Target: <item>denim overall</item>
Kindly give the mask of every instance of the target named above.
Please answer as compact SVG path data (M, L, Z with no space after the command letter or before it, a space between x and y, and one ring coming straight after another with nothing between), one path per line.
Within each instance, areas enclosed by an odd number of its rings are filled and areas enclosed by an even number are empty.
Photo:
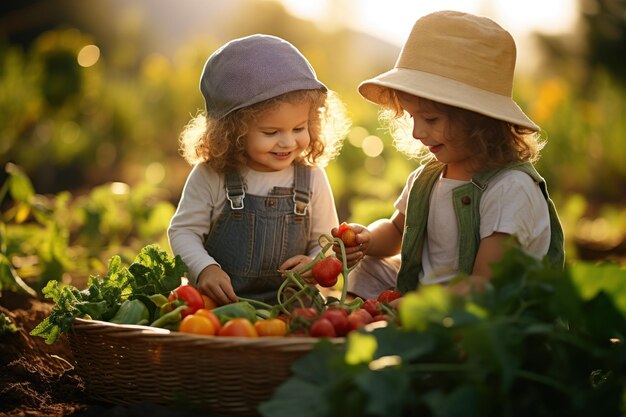
M226 173L225 180L227 201L214 226L204 242L207 251L230 277L235 293L239 296L276 304L277 291L283 280L278 270L279 266L290 257L307 253L307 244L309 239L310 221L307 208L310 198L310 168L302 165L294 165L294 188L274 187L268 196L246 195L242 177L236 172Z

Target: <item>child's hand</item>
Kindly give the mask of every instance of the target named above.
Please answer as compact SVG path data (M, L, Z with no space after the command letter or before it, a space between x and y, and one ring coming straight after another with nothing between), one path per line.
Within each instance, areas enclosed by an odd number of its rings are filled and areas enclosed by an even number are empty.
M293 257L288 259L284 263L279 266L279 271L290 270L297 271L301 269L312 261L312 258L304 255L297 255ZM308 281L311 276L311 272L309 270L301 276Z
M347 226L355 233L354 240L355 245L349 247L344 240L344 243L346 255L346 261L349 268L362 259L366 252L371 238L371 232L365 227L359 224L352 223ZM333 250L339 259L341 259L341 250L340 246L336 244L337 245L333 245ZM341 238L338 228L333 228L331 231L332 236L339 238Z
M213 264L206 267L198 276L198 290L221 305L237 302L238 300L231 283L231 280L227 273L222 270L218 265Z

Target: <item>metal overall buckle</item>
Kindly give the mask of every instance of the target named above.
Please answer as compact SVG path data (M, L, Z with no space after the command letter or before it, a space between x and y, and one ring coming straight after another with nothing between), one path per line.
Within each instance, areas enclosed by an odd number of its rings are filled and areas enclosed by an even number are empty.
M244 204L245 192L243 188L236 189L237 193L236 194L231 196L231 195L228 189L226 189L226 198L229 200L230 204L232 210L240 210L244 208Z
M294 214L298 215L303 216L307 214L308 206L308 201L307 194L300 192L296 190L293 195L294 207Z

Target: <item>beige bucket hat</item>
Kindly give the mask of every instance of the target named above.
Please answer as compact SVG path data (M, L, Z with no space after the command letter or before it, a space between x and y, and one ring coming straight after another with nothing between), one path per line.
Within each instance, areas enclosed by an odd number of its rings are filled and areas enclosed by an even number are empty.
M416 21L393 69L361 83L358 88L361 95L370 102L384 105L383 94L388 88L472 111L538 131L539 127L522 111L512 98L512 90L516 57L516 46L513 38L506 30L488 18L455 11L440 11L425 16Z

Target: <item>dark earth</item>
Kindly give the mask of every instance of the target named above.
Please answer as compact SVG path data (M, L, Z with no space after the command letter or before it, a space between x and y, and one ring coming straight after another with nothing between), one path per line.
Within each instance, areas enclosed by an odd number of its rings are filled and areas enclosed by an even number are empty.
M47 345L43 338L30 336L29 332L51 312L52 303L15 293L3 292L0 298L0 311L12 319L18 328L16 333L0 336L0 416L20 417L101 416L122 417L126 416L149 417L170 417L203 416L204 414L189 410L173 409L154 404L141 404L129 406L102 403L90 400L83 381L75 370L72 351L65 335L52 345Z

